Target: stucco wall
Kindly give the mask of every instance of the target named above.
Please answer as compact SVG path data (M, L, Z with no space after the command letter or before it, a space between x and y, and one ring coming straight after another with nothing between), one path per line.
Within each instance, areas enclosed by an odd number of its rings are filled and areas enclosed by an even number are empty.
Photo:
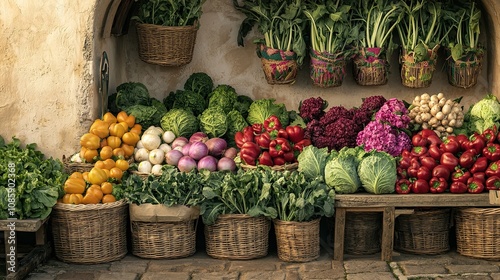
M54 0L50 1L4 0L0 3L0 50L0 91L2 95L0 102L0 135L7 139L16 136L26 143L37 143L40 149L49 156L60 157L76 151L79 137L87 130L91 120L99 116L98 81L99 60L103 51L107 51L110 61L110 94L121 82L134 81L144 82L154 97L162 98L172 91L182 88L184 82L191 73L201 71L208 73L214 80L215 84L230 84L240 93L256 98L274 98L279 102L284 102L289 109L297 109L300 100L313 96L321 96L329 101L330 105L358 106L363 97L376 94L408 100L423 92L434 93L443 92L449 98L464 96L463 103L466 108L490 91L499 96L498 74L500 70L500 51L497 47L500 37L500 33L495 27L500 21L500 5L494 0L484 0L483 4L488 11L484 16L486 25L484 35L488 40L488 53L481 78L477 86L468 90L451 87L439 65L431 86L426 89L409 89L401 86L396 53L391 59L391 72L388 85L376 87L364 87L356 85L349 69L343 85L337 88L323 89L312 86L309 78L307 60L300 71L296 84L271 86L266 83L252 40L258 36L255 31L246 38L246 47L237 47L236 37L243 15L234 9L230 0L206 0L192 63L183 67L163 67L146 64L139 59L137 52L137 38L134 25L130 26L129 33L121 37L102 38L103 23L111 0L83 1Z

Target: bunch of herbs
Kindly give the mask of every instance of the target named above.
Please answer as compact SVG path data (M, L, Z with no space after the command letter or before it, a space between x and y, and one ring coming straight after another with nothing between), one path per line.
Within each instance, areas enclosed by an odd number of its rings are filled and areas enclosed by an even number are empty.
M131 17L141 23L151 24L165 26L185 26L192 25L202 16L202 6L206 0L142 0L136 16Z

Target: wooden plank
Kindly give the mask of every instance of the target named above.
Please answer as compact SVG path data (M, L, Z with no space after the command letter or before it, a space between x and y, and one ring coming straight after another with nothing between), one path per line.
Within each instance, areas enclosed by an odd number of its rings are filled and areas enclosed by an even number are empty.
M109 7L109 9L104 20L103 32L102 36L103 38L107 38L111 37L111 32L114 20L119 6L122 1L123 0L114 0Z
M381 247L382 245L381 252L381 259L384 261L391 261L392 259L393 244L394 236L395 212L395 207L386 207L383 212L383 225L382 232Z
M134 4L134 0L122 0L114 18L113 25L112 23L111 35L120 36L125 34L129 31L128 30L130 23L131 14L131 10Z
M15 224L15 231L26 232L36 232L41 226L43 224L49 219L47 218L44 220L37 219L17 220L0 220L0 231L10 231L10 226L13 221Z
M500 205L500 191L498 190L490 190L489 193L489 198L490 204L495 205Z
M365 193L356 193L354 194L337 194L335 198L335 207L384 207L388 206L395 207L485 207L492 206L489 201L489 193L473 194L453 194L449 193L435 194L415 194L403 195L397 194L377 195Z
M31 272L44 262L50 257L52 249L50 243L44 244L46 245L36 247L27 255L19 262L19 266L15 273L8 274L5 279L8 280L19 280L23 279Z
M336 214L335 218L334 241L334 260L337 261L343 261L344 247L345 226L346 210L345 208L338 208L335 212Z

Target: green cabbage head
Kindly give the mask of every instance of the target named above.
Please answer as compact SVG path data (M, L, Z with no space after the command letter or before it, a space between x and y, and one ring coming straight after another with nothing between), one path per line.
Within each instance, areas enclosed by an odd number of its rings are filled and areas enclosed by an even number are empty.
M210 138L218 137L222 137L226 133L228 126L227 121L227 117L225 113L222 108L218 107L210 107L204 111L199 117L200 128L202 132L204 132Z
M337 193L346 194L350 193L354 193L361 187L361 183L357 171L357 160L355 156L351 154L338 154L332 153L332 157L326 164L324 172L325 180L327 185L334 188Z
M164 114L161 120L161 126L164 131L170 130L174 133L176 137L182 136L188 138L193 134L197 132L199 127L197 119L191 111L178 108L170 110Z
M387 194L395 192L395 186L397 178L396 167L396 161L394 157L385 152L373 151L367 154L359 163L357 171L362 185L367 192L375 194Z
M500 105L497 98L493 94L488 94L487 96L475 104L470 108L470 129L479 133L482 133L483 131L496 125L498 127L500 124Z

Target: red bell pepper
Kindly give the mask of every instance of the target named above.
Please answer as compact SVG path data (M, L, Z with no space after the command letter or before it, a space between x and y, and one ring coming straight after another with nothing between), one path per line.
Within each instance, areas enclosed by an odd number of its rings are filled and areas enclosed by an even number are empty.
M456 193L460 194L462 193L466 193L468 188L467 185L467 184L460 182L452 182L450 186L450 192L452 193Z
M288 152L287 152L283 154L283 156L284 160L288 163L292 163L296 161L296 157L294 152L293 150Z
M405 169L409 168L411 164L411 156L403 156L399 159L398 163L398 167Z
M407 179L399 179L396 183L396 187L395 189L397 194L407 194L411 192L411 184L409 180Z
M264 124L256 123L254 124L252 124L252 129L254 134L257 135L258 135L265 131L263 125Z
M287 139L278 137L270 142L269 149L269 151L271 155L271 157L275 158L276 157L281 157L287 152L292 151L292 146L291 148L290 144Z
M485 157L490 161L496 161L500 160L500 144L490 143L488 143L485 148L483 148L482 152Z
M429 181L432 177L432 173L430 169L429 170L426 166L422 166L418 168L417 173L417 179L422 179L426 181Z
M412 185L412 189L411 189L413 193L428 193L430 189L428 181L421 179L417 179Z
M286 162L283 157L280 156L278 157L273 158L274 165L284 165Z
M459 165L464 168L471 168L475 162L476 161L475 157L476 155L474 150L468 150L464 152L463 152L459 158Z
M251 142L254 140L254 136L252 126L248 126L243 129L243 132L240 131L236 132L235 137L235 142L238 148L241 148L244 143L247 142Z
M488 160L486 157L482 156L480 157L478 157L472 167L470 168L470 172L473 174L479 172L485 172L488 166Z
M429 156L430 156L436 160L440 160L441 156L443 152L442 151L437 144L431 144L428 149Z
M491 162L487 168L485 172L486 177L499 176L500 176L500 161L494 161L496 162Z
M421 165L427 167L431 172L434 168L434 167L438 165L438 162L433 158L429 156L424 156L420 158L420 161Z
M473 174L472 173L472 177L475 179L479 180L484 183L485 183L486 179L486 177L485 172L477 172Z
M440 162L441 164L447 167L450 171L452 173L459 164L459 161L457 157L453 154L449 152L445 152L441 155Z
M397 172L397 178L400 179L406 179L410 178L408 176L407 169L404 169L398 166L396 170Z
M427 139L428 138L425 138L420 134L417 133L412 136L412 144L413 146L426 147L429 143Z
M271 156L268 151L263 151L258 158L258 162L259 164L269 166L273 166L274 164Z
M470 193L476 194L478 193L482 193L484 189L484 184L478 180L472 180L467 186L467 191Z
M449 152L453 154L455 154L459 152L460 150L460 145L458 141L456 140L455 136L448 136L440 145L440 149L444 152Z
M287 132L284 128L280 128L277 132L276 137L288 139L287 140L289 139L289 136ZM272 132L275 133L275 131Z
M468 149L467 148L465 144L465 143L469 142L468 136L464 134L459 134L458 136L457 134L455 138L459 143L461 147L461 151L462 150L464 151Z
M411 150L411 155L415 157L420 157L426 155L428 153L428 149L427 147L415 146Z
M484 139L485 139L487 144L495 142L497 140L497 136L498 132L496 125L494 125L494 126L483 131L482 135Z
M421 135L425 138L429 138L428 137L433 135L437 136L436 132L434 130L430 129L423 129L421 130L417 133Z
M264 121L264 129L269 132L276 130L276 131L282 128L281 122L280 121L278 117L274 115L272 115L265 120Z
M446 191L448 187L448 183L446 179L442 178L434 177L432 177L429 182L430 190L431 193L442 193Z
M471 173L470 172L460 168L457 168L455 172L452 173L451 178L452 182L458 182L467 183L468 179L472 177Z
M285 129L288 135L288 139L292 141L293 143L297 143L304 139L305 132L303 128L297 125L293 126L287 126L286 129Z
M500 177L498 176L491 176L493 177L489 177L486 181L486 189L489 190L500 190Z
M303 149L307 146L311 145L312 143L310 139L306 138L305 138L300 141L295 143L293 149L297 151L302 152Z
M261 153L261 149L260 148L256 143L252 142L245 142L242 146L240 150L240 157L246 164L255 166L256 165L256 161Z
M474 132L474 134L470 136L468 142L464 142L465 146L466 144L467 149L474 149L479 152L483 150L483 149L486 145L486 141L482 135L476 132Z
M449 180L451 172L450 171L447 167L441 164L439 164L433 169L432 173L433 177L443 178L447 180Z
M268 149L271 141L271 138L268 132L267 131L257 135L256 135L254 139L256 144L259 145L260 148L264 149Z

